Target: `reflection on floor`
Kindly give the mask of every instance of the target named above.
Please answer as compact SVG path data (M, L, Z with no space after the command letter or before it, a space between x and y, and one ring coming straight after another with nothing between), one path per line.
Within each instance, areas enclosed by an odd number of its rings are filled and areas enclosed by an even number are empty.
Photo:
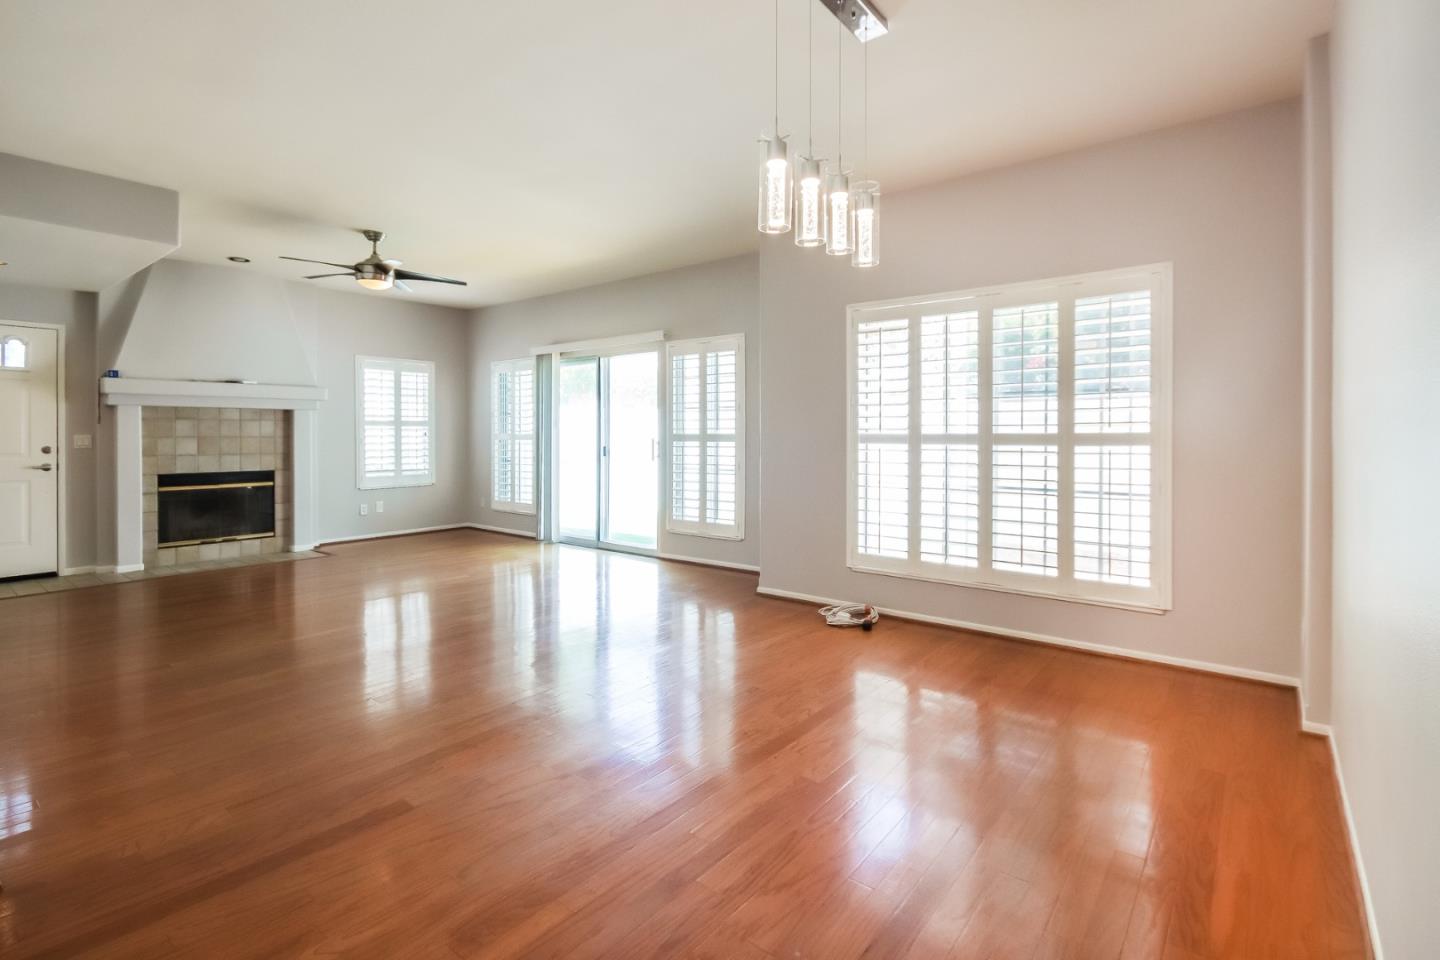
M1294 691L886 619L872 634L826 628L810 607L756 596L753 575L463 531L339 546L325 563L270 564L8 602L0 643L0 952L6 957L622 957L626 958L957 957L1363 957L1365 941L1325 743L1296 733Z

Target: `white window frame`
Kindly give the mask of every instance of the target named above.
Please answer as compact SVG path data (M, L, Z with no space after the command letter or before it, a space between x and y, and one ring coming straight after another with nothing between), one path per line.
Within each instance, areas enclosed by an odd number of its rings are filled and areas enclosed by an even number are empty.
M746 396L744 334L738 333L666 342L664 373L664 451L665 465L663 490L665 529L670 533L716 539L744 540L746 469L745 444ZM705 504L707 440L734 440L736 453L735 506L735 524L725 524L678 520L674 518L672 499L674 479L672 459L673 445L676 440L698 440L700 455L700 503ZM733 349L736 356L736 432L732 435L707 432L706 425L707 385L705 379L705 354ZM675 430L672 392L674 355L700 353L700 433L680 433Z
M492 362L490 391L491 403L490 463L489 480L491 493L490 504L493 510L526 515L535 515L539 470L539 440L536 433L539 417L539 389L536 359L532 357ZM503 440L507 441L526 436L530 438L532 446L532 480L529 503L496 497L495 473L496 449ZM498 421L499 409L498 399L500 378L521 371L530 371L531 376L532 431L528 434L502 432ZM518 488L512 483L512 489Z
M847 309L847 555L849 569L862 572L1154 613L1172 610L1172 285L1172 264L1157 264L1004 286L849 305ZM979 425L975 440L979 456L979 561L974 568L922 561L918 547L921 431L918 321L924 316L965 310L979 310ZM857 328L861 322L902 318L910 320L908 558L901 559L859 554L857 525L858 467ZM1146 444L1151 447L1151 579L1148 588L1075 579L1074 575L1073 466L1077 441L1080 446ZM1080 298L1140 290L1151 291L1151 428L1149 433L1077 433L1074 428L1074 303ZM1059 455L1057 577L991 569L990 560L991 451L999 444L1057 445ZM1058 433L994 434L992 419L992 312L997 308L1053 301L1059 302Z
M435 485L437 472L437 381L434 361L366 356L357 355L355 365L355 404L356 468L357 488L362 490L407 488ZM429 442L429 469L426 474L407 477L401 474L402 421L400 414L400 376L401 372L421 372L427 375L429 382L428 438ZM395 458L396 470L392 476L379 478L367 476L365 469L365 428L368 423L390 423L394 428ZM391 369L395 374L395 408L389 420L367 420L365 415L364 396L364 371L368 369Z

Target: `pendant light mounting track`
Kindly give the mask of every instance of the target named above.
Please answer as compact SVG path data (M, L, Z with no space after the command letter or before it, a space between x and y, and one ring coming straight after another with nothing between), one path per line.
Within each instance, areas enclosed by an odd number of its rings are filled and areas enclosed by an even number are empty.
M889 31L888 22L876 5L868 0L816 0L824 7L832 13L862 44L883 36Z

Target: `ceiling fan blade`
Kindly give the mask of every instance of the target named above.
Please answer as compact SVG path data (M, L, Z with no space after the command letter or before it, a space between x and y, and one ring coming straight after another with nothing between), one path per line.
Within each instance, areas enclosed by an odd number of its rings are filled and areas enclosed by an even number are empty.
M406 293L413 293L415 290L406 284L403 279L396 277L393 282L395 287Z
M281 255L279 258L300 262L311 263L335 267L347 270L353 271L355 265L337 263L293 257Z
M343 276L348 277L355 276L352 270L347 272L339 273L331 273L316 275L305 276L304 279L316 279Z
M393 276L398 280L411 280L437 282L464 286L468 285L465 281L417 272L409 270L396 269Z

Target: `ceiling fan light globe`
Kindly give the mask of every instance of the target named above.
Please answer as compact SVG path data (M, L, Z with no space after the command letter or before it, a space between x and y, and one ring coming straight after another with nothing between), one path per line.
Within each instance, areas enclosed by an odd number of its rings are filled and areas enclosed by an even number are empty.
M367 289L380 291L390 289L393 285L393 279L389 276L361 276L356 278L359 284Z

